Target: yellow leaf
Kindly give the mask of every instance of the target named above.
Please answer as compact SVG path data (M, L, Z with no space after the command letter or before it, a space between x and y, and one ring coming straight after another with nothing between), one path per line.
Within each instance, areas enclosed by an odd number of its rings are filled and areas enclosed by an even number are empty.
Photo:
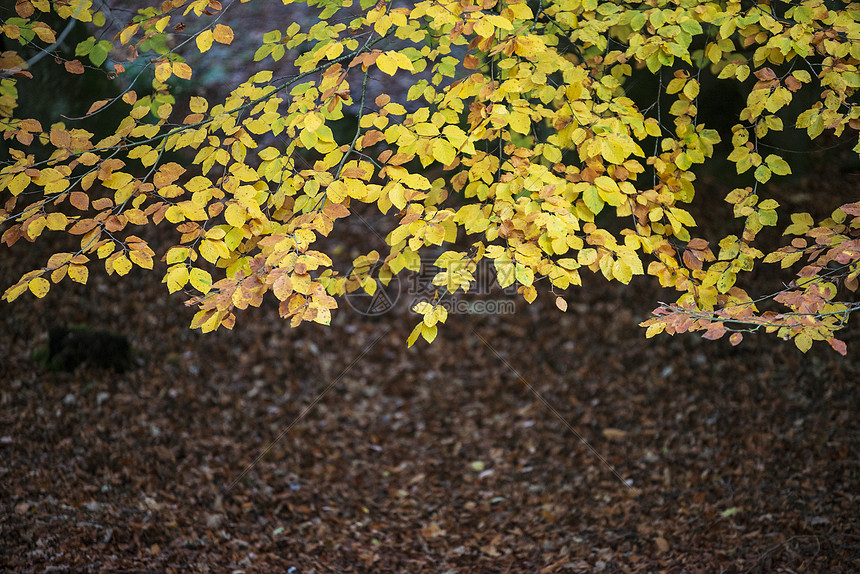
M324 121L321 114L311 113L304 117L304 128L310 132L315 133L318 129L322 125Z
M537 296L537 291L533 285L529 285L521 289L522 294L524 298L528 303L533 303Z
M56 284L60 282L67 274L68 266L64 265L63 266L55 269L51 274L51 281Z
M173 265L185 261L188 257L189 253L189 249L186 247L173 247L167 252L166 259L166 264Z
M38 298L43 298L48 292L50 288L50 283L45 278L41 277L36 277L29 282L28 287L31 292Z
M727 293L734 285L736 281L736 274L729 269L726 269L719 277L716 283L717 290L721 293Z
M13 196L17 196L27 188L31 181L30 176L24 172L20 172L12 178L7 187Z
M690 80L684 87L683 92L690 100L694 100L698 96L700 89L698 82L694 80Z
M208 293L210 291L212 284L212 279L210 274L203 269L193 268L190 273L190 282L193 287L204 294Z
M527 135L531 132L531 120L528 114L517 111L512 111L508 119L509 126L516 132Z
M57 180L51 181L44 185L44 189L45 193L49 194L58 193L66 190L69 186L68 180L64 179L59 179Z
M593 184L600 189L609 192L618 192L619 188L616 182L611 178L607 176L603 175L596 178Z
M423 321L417 324L412 331L407 339L407 343L408 347L413 346L416 341L421 334L424 325Z
M119 35L122 46L128 43L137 31L139 27L139 23L134 23L127 26L121 31Z
M198 48L201 53L208 51L211 47L214 39L212 31L207 29L202 32L196 37L195 41Z
M525 286L531 286L534 280L534 273L532 269L526 266L519 264L515 264L515 277L517 281L521 284Z
M451 165L454 161L456 157L456 151L450 143L442 138L436 138L433 143L433 157L443 165Z
M85 265L71 264L68 270L68 275L72 280L81 284L86 284L88 277L88 269Z
M494 261L497 273L497 281L501 288L505 288L513 284L516 278L515 275L515 271L513 262L505 256L498 258Z
M148 269L152 269L153 265L152 257L148 253L141 251L136 250L132 250L129 255L132 262L143 268Z
M169 293L174 293L186 285L189 279L189 273L187 268L183 265L176 265L169 270L165 280L168 286Z
M27 236L31 239L35 239L40 236L46 225L46 217L41 217L30 222L26 229Z
M493 14L484 15L484 19L489 22L494 26L501 29L506 30L513 30L513 26L511 22L502 16Z
M388 75L392 76L396 73L397 69L397 60L387 52L381 54L377 57L376 64L379 69Z
M103 259L107 257L112 254L115 248L115 242L110 241L98 247L97 254L100 259Z
M225 219L229 225L238 228L242 228L247 220L247 209L237 203L230 203L227 207L224 213Z
M625 147L622 139L617 136L608 136L601 139L601 154L605 160L611 163L619 165L623 163L627 158L629 154L625 151Z
M191 96L189 103L189 108L191 112L196 113L205 113L208 108L208 103L206 99L202 97L198 96Z
M233 40L234 36L233 31L230 27L221 24L217 24L213 32L213 37L215 41L224 44L230 44Z
M372 277L369 276L364 278L362 282L362 286L364 290L367 294L371 296L375 294L377 288L377 284L376 280Z
M429 327L421 323L421 334L428 343L432 343L436 337L438 330L436 325Z
M123 253L113 260L113 270L117 272L118 275L123 276L127 274L132 268L132 263Z
M66 215L62 213L52 213L47 216L46 221L48 229L56 231L64 230L66 226L68 221Z
M414 71L413 65L411 61L407 55L401 52L395 51L389 52L396 62L399 68L410 71Z
M612 274L614 278L625 284L629 284L632 278L633 274L631 267L626 262L621 259L619 259L614 262L612 269Z
M202 310L197 312L193 318L190 327L192 329L200 328L205 333L214 330L220 322L218 312L214 309L210 309L206 310Z
M479 36L484 38L488 38L492 37L495 32L495 28L493 26L489 21L485 19L481 19L476 22L473 27L474 33Z
M172 65L172 73L178 77L186 80L190 80L192 73L192 69L188 64L181 62L174 62Z
M228 258L230 253L223 241L217 241L210 239L205 239L200 245L199 250L200 254L203 258L211 263L215 264L220 257Z
M388 195L392 205L393 205L399 210L403 209L406 206L407 202L404 195L405 191L404 187L399 183L395 183L389 191Z
M28 287L28 282L22 281L8 288L3 294L2 298L6 300L7 302L11 302L18 298L22 294L27 291Z
M155 78L160 82L165 82L172 74L172 67L169 61L164 61L156 66L155 71Z
M795 337L794 342L798 349L805 353L811 348L812 344L812 339L806 332L802 332Z

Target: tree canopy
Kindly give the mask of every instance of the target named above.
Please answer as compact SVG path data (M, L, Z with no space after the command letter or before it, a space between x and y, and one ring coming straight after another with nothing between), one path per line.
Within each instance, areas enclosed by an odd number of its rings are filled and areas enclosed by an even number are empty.
M837 334L854 310L860 263L860 202L838 205L820 222L807 213L784 213L771 190L793 167L770 142L798 129L809 140L825 134L856 140L860 125L860 3L817 0L640 1L535 0L386 1L306 0L309 18L274 23L248 61L249 77L219 101L186 89L243 34L240 17L249 1L169 0L140 9L128 22L91 0L20 0L0 16L4 50L0 56L0 127L9 155L0 159L0 218L5 246L42 239L49 231L80 236L80 249L56 253L2 293L11 302L28 292L40 298L65 278L86 284L90 268L100 260L110 275L164 261L167 291L186 290L199 308L190 327L205 331L234 326L237 312L273 296L293 327L307 320L328 325L339 298L357 289L376 290L375 265L383 284L404 271L417 271L423 252L435 252L437 297L414 308L422 316L408 340L433 340L448 314L440 299L471 287L478 263L491 260L501 287L514 285L528 303L541 291L554 292L561 313L567 308L563 294L588 271L625 284L646 273L679 293L675 303L660 305L644 324L648 335L700 331L711 340L728 334L735 345L749 329L774 333L806 352L817 339L846 354ZM74 117L20 117L19 91L53 66L66 74L110 77L116 94L90 103ZM362 254L348 273L338 272L319 242L344 218L351 217L360 204L372 205L391 218L387 252ZM696 171L719 161L731 165L742 185L726 191L726 235L701 238L687 205L696 200ZM773 294L748 293L743 274L762 264L778 264L786 273L785 287ZM176 227L178 243L157 254L138 228L164 224ZM740 93L738 109L717 127L706 112L729 93ZM756 247L757 236L764 227L779 227L790 242L766 253ZM61 49L74 20L87 28L86 39ZM404 86L375 95L367 87L371 78Z

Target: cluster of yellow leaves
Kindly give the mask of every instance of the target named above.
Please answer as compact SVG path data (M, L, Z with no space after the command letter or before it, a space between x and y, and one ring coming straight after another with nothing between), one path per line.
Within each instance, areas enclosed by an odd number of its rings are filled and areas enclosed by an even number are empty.
M296 73L276 78L269 69L257 72L218 103L197 95L178 107L171 91L177 79L194 81L194 71L182 53L186 45L205 55L215 43L230 45L236 32L228 23L238 4L225 11L216 0L167 0L139 12L113 39L134 58L146 57L154 78L149 93L134 85L112 101L96 101L85 114L97 116L105 106L125 107L125 116L112 133L96 142L92 132L47 119L15 117L17 84L33 73L16 51L0 57L0 131L12 150L0 169L4 244L37 239L45 229L81 235L80 251L57 254L3 293L10 302L28 290L40 297L65 276L85 283L89 261L102 259L108 273L153 267L154 250L126 228L169 222L181 237L163 256L168 291L188 290L199 310L191 326L206 331L235 324L235 310L259 305L270 291L293 326L307 320L328 324L338 296L359 289L374 292L373 266L385 283L403 270L417 270L426 248L450 247L435 262L441 271L432 282L444 292L469 291L478 262L492 260L500 286L515 285L529 303L540 291L579 286L584 269L624 283L646 273L682 294L676 304L658 310L646 334L700 330L715 339L733 325L760 327L794 339L802 351L821 338L844 352L834 335L854 307L837 301L832 266L839 266L849 290L857 285L854 206L814 229L804 216L793 214L789 233L813 233L814 247L798 237L789 248L766 256L753 245L759 230L778 224L778 202L760 195L771 178L791 174L790 165L776 153L761 154L760 139L788 128L805 129L810 138L859 130L860 6L833 8L821 0L804 0L778 9L769 2L609 2L585 0L531 4L521 0L425 0L406 6L368 1L321 4L317 22L287 22L263 35L254 62L291 60ZM722 135L699 120L699 110L710 104L702 91L703 74L744 90L746 101L732 129L729 159L741 175L751 171L750 187L734 189L726 198L743 229L714 243L691 236L697 222L682 205L695 200L695 166L709 162ZM359 256L350 275L340 275L314 243L352 210L353 201L375 205L382 214L396 214L386 238L390 251ZM774 297L792 312L762 315L736 279L761 259L788 267L807 252L811 259L796 286ZM4 21L0 33L19 42L50 44L56 36L34 16L51 8L46 1L17 2L17 18ZM436 300L414 308L423 318L408 339L432 341L448 313ZM106 19L87 0L58 4L56 14L102 26ZM368 93L368 80L411 75L406 95ZM633 76L657 75L656 93L635 96ZM106 46L93 40L76 49L98 67ZM353 114L355 131L344 137L332 127ZM165 38L170 32L188 38L171 49ZM804 110L787 112L800 101Z

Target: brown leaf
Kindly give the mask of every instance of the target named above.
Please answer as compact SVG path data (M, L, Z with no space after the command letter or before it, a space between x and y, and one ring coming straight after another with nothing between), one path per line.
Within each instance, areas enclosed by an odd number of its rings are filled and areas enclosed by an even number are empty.
M785 83L786 87L792 92L797 92L802 87L802 83L798 80L792 76L786 77Z
M770 68L762 68L755 71L754 74L760 81L769 81L775 79L776 75L774 71Z
M34 8L30 0L16 0L15 10L19 17L23 18L27 18L33 15L34 11Z
M83 74L85 70L83 64L78 60L77 59L70 61L66 61L64 64L65 69L70 73L75 74Z
M438 523L432 522L420 530L420 532L422 537L427 538L434 538L445 535L446 531L440 527Z
M87 211L89 207L89 199L88 195L82 192L76 191L70 194L69 200L72 206L76 208L81 211Z
M627 431L615 428L604 428L602 431L603 436L608 440L617 441L624 440L628 434Z

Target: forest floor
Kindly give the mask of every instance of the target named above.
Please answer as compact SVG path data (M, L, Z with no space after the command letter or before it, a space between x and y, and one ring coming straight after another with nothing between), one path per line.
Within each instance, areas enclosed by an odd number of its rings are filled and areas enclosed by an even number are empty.
M22 572L600 572L855 572L860 566L860 371L857 330L848 329L849 356L843 358L821 343L806 355L770 336L749 334L738 348L688 335L647 340L638 325L663 295L645 279L624 289L592 277L568 296L569 310L562 315L547 295L530 306L518 301L516 314L452 314L434 343L407 349L405 340L417 317L408 311L409 288L386 314L365 317L344 303L330 328L307 324L291 330L270 305L240 313L235 330L203 335L187 329L193 312L179 295L168 296L159 274L136 270L122 280L94 270L86 287L64 281L40 301L28 296L3 308L0 357L0 570ZM52 326L80 325L113 331L130 339L134 358L123 374L85 364L70 372L48 370L38 362ZM51 240L4 249L0 277L3 287L45 260Z

